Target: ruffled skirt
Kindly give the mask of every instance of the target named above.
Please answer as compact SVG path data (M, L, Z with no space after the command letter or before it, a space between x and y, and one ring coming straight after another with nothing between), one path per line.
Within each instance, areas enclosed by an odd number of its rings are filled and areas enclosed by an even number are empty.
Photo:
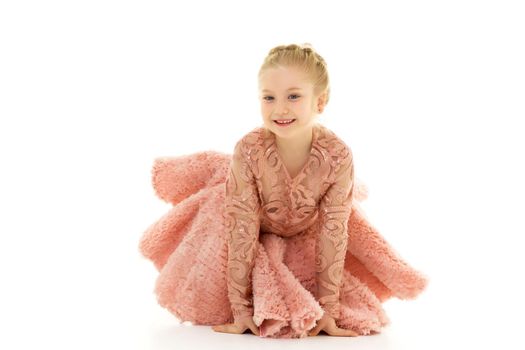
M223 218L225 186L231 155L213 151L204 151L178 157L156 158L152 170L153 186L159 198L174 205L145 231L139 245L140 253L153 262L159 273L154 289L158 302L182 321L189 321L197 325L214 325L234 322L227 293L227 235ZM426 287L427 278L406 263L369 222L357 202L366 199L367 188L357 180L353 208L348 224L349 240L340 292L341 316L335 321L339 327L353 330L362 335L377 333L390 322L382 307L383 302L393 296L403 299L413 299ZM304 338L324 313L316 298L315 255L315 225L299 234L285 238L274 234L261 232L252 277L254 320L262 337L287 338Z

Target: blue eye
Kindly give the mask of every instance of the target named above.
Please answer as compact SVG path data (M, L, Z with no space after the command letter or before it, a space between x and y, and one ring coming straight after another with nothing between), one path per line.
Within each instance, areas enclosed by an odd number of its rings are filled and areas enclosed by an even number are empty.
M268 101L269 99L273 99L273 97L271 96L264 96L263 99ZM301 95L293 94L289 96L293 96L297 97L293 99L296 99L300 97L300 96Z

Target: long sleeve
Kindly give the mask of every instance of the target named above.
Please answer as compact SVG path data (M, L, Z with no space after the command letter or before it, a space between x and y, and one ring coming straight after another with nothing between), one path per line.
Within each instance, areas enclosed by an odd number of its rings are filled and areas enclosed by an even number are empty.
M348 148L344 156L340 156L335 169L335 180L329 187L320 201L320 230L316 245L316 272L319 302L325 312L337 320L340 315L339 293L347 247L348 232L347 228L348 220L350 216L354 183L354 173L352 153Z
M260 227L260 202L254 176L246 159L247 145L243 144L242 138L235 146L228 176L226 180L225 205L225 221L228 234L228 247L227 278L228 294L234 318L241 316L253 315L253 302L251 276L255 259Z

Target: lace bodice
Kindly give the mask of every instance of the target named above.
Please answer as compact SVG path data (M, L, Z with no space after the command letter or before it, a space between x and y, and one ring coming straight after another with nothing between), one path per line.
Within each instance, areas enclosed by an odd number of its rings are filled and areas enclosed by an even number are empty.
M325 311L335 318L339 318L339 291L347 245L347 223L350 214L354 182L353 158L350 148L333 132L320 124L316 124L313 128L311 149L306 162L295 177L290 176L278 152L274 134L262 126L254 129L241 138L235 146L228 176L226 180L225 209L225 224L229 233L228 254L228 294L234 317L253 315L253 308L251 292L251 274L254 264L259 232L269 232L284 237L289 237L299 233L313 225L318 224L319 232L316 244L316 267L318 294L318 300Z

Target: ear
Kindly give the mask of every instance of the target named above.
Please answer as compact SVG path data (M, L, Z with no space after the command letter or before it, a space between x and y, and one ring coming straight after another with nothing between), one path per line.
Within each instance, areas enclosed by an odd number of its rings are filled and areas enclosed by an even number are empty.
M319 96L317 99L317 111L318 113L322 113L326 104L327 93L326 91L320 95Z

